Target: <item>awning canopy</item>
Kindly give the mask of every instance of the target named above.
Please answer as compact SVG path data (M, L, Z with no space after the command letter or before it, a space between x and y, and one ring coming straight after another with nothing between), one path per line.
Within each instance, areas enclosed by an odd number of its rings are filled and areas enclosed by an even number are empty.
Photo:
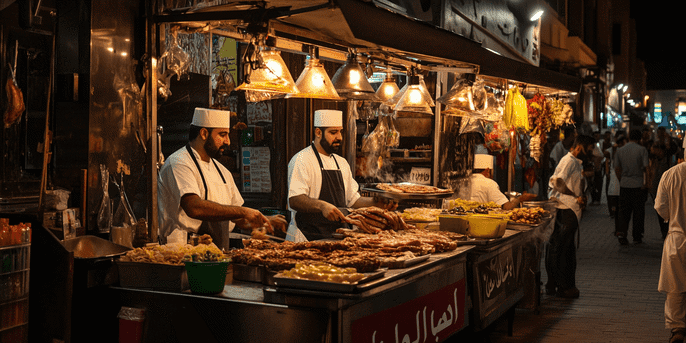
M265 2L269 5L260 10L256 5L266 1L242 1L230 4L202 8L191 13L156 16L157 22L213 21L227 21L248 23L260 20L270 20L271 27L281 36L315 44L322 42L344 49L353 48L373 54L402 59L420 64L459 67L477 66L479 74L569 92L579 92L583 81L578 77L557 72L501 56L482 47L479 43L428 23L404 16L376 6L371 2L356 0L315 1L309 0L271 0Z

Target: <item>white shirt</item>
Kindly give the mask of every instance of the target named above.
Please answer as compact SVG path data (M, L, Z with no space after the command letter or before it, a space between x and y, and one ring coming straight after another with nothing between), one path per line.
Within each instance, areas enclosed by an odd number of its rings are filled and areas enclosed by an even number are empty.
M289 191L288 198L304 194L313 199L318 199L320 194L322 183L322 179L320 167L312 146L308 146L293 156L288 165L288 179ZM333 170L337 169L336 162L340 168L345 189L346 206L351 207L361 197L358 191L359 187L358 183L355 181L347 160L340 156L335 154L329 156L319 153L323 167L327 170ZM291 222L289 226L289 235L296 232L297 225L295 221L295 217L296 211L290 208L290 203L288 208L291 212Z
M681 163L665 171L659 183L654 208L661 217L669 221L669 231L664 243L660 276L658 290L662 292L686 292L686 163Z
M561 159L568 153L568 151L564 146L562 142L563 141L558 141L551 151L550 155L549 157L555 161L555 166L560 163Z
M473 173L470 178L470 187L462 188L466 191L459 192L459 197L464 200L477 201L481 203L486 203L492 201L501 206L508 201L507 197L501 192L497 182L479 173Z
M190 232L197 232L202 222L201 220L190 218L181 207L180 202L183 195L190 194L197 194L201 199L205 199L205 190L200 174L187 149L183 147L172 154L165 162L158 175L158 203L159 235L163 243L166 242L166 237L176 229L183 229ZM208 187L207 199L224 205L241 206L244 201L237 188L230 172L221 164L215 161L226 181L225 185L213 162L204 162L195 150L191 148L199 164ZM233 230L234 223L224 220L221 224L227 233Z
M559 200L557 208L564 209L572 209L575 213L579 222L581 219L582 211L580 205L577 203L576 198L584 194L583 183L584 179L582 161L569 152L561 160L557 166L554 173L551 177L549 183L549 198L553 197L557 197ZM560 178L565 182L568 189L577 195L575 196L563 194L555 190L553 179Z
M619 196L620 192L620 188L619 181L616 175L613 159L612 147L605 150L610 155L609 160L609 166L610 164L609 170L610 176L609 183L607 191L607 195L612 196Z

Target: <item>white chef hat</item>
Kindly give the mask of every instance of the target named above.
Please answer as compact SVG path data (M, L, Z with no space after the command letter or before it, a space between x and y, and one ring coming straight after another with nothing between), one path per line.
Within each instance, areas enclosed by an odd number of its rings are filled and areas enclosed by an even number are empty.
M474 157L474 170L489 169L493 169L494 163L494 157L488 154L475 154Z
M336 110L316 110L314 116L314 127L343 127L342 120L342 111Z
M191 124L198 127L211 128L230 128L230 120L231 112L227 111L203 108L195 108L193 119Z

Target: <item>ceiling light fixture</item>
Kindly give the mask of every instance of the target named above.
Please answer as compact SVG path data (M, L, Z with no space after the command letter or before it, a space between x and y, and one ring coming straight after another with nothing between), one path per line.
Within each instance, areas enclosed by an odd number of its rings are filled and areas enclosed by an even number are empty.
M423 89L422 87L419 75L410 75L408 84L407 84L404 92L400 92L397 94L402 94L398 101L393 108L394 111L399 112L415 112L433 115L430 104L432 100L428 94L425 87Z
M244 82L236 88L236 90L255 91L260 91L287 94L297 94L299 91L291 75L280 54L280 52L265 44L263 39L252 39L242 58L244 66Z
M376 91L376 95L381 102L386 102L391 99L399 92L399 88L392 74L392 69L387 67L386 72L386 77L382 83Z
M378 100L378 99L373 88L369 82L365 73L357 61L356 54L353 52L348 53L346 61L344 65L338 69L331 80L338 94L346 99L363 100Z
M334 100L343 100L338 94L331 81L327 73L319 59L318 47L310 46L310 52L307 57L305 68L298 78L295 83L299 92L292 94L288 94L286 98L310 98Z

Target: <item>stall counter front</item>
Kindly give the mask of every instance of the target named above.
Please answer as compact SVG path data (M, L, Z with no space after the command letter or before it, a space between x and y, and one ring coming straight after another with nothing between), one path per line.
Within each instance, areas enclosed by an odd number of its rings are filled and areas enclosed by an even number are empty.
M207 296L184 292L168 292L119 287L111 287L118 295L122 306L145 309L143 342L219 342L226 341L249 342L338 342L443 341L469 325L469 310L467 268L467 254L474 246L466 245L449 252L432 254L426 261L406 268L387 270L384 277L358 286L353 292L337 292L325 290L294 288L265 285L258 283L236 281L226 285L222 294Z

